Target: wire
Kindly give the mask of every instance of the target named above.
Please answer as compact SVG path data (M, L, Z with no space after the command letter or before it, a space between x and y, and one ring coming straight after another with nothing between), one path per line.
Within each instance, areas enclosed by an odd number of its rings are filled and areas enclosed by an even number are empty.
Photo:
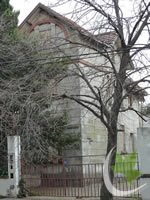
M29 58L24 60L6 61L1 61L0 64L18 64L27 62L31 61L35 62L33 61L45 61L45 60L49 61L57 59L70 58L70 59L73 58L83 58L81 59L86 58L86 59L89 58L94 58L98 56L96 55L104 54L106 54L106 51L102 51L98 53L88 53L77 55L73 55L57 56L49 58L35 58L37 59L33 58ZM119 49L121 50L113 50L107 51L107 53L111 53L116 52L116 53L120 52L120 53L124 52L124 49ZM127 49L131 49L134 50L132 49L138 50L139 48L137 47L133 47L135 48L125 48L127 51ZM144 49L142 50L146 50L150 48L150 47L148 47ZM90 55L95 55L97 56L93 56L87 57L88 56L89 56ZM87 56L85 57L83 57L83 56ZM58 62L59 61L55 62L58 63ZM102 56L104 55L100 55ZM53 63L55 63L54 61Z

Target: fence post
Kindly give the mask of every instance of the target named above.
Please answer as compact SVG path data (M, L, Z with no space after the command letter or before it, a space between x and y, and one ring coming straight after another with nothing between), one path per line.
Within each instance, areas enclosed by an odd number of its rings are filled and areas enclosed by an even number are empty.
M66 170L65 163L64 159L62 159L63 165L62 164L63 168L63 186L64 184L63 188L64 187L63 195L66 196Z
M140 180L140 184L142 185L146 183L147 184L143 190L141 190L141 195L143 200L149 200L150 198L150 166L150 147L150 128L146 127L142 128L138 128L137 135L137 148L139 156L140 166L139 164L140 170L140 171L142 174L142 178Z
M18 136L9 136L7 137L8 153L8 173L9 179L10 179L12 184L10 186L10 196L16 197L18 193L19 188L18 187L19 182L21 175L21 168L20 151L20 137Z

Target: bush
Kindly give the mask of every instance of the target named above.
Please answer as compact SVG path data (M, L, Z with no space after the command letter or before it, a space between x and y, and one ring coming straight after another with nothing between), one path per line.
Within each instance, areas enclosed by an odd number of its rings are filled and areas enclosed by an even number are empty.
M18 187L19 187L19 191L17 197L20 198L26 197L28 192L26 188L25 187L25 181L22 179L20 179Z
M7 176L8 176L8 170L5 168L0 168L0 177Z

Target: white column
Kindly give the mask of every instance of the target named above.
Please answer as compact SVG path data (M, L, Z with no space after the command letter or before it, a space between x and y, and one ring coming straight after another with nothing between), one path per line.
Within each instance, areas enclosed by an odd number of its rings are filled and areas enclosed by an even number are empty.
M141 190L141 195L143 200L149 200L150 198L150 128L140 128L138 129L137 142L137 148L139 157L140 165L140 172L143 174L145 174L145 178L141 178L140 180L140 184L143 185L145 183L147 184L143 190Z
M18 192L18 186L21 175L21 168L20 151L20 137L18 136L8 136L7 140L8 148L8 175L11 183L10 188L10 196L17 196Z

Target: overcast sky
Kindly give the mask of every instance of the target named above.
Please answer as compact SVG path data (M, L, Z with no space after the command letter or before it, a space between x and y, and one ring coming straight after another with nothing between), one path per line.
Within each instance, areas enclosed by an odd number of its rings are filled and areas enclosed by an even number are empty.
M20 12L19 19L19 23L21 23L25 18L32 10L36 5L40 2L46 5L49 5L50 1L51 3L55 1L53 0L10 0L10 4L14 7L14 10L19 10Z
M33 9L39 2L43 3L45 5L49 5L53 3L53 4L57 1L55 0L10 0L10 4L14 7L14 10L19 10L20 12L19 19L19 23L21 23L25 18ZM125 11L124 15L125 14L126 14L130 12L130 9L131 5L130 7L131 0L121 0L120 3L121 1L121 6ZM71 8L72 6L73 8L73 3L70 3L68 6L68 8L66 6L64 10L64 6L62 6L58 8L55 7L55 9L56 11L61 13L68 12L68 9L69 9L70 12Z

